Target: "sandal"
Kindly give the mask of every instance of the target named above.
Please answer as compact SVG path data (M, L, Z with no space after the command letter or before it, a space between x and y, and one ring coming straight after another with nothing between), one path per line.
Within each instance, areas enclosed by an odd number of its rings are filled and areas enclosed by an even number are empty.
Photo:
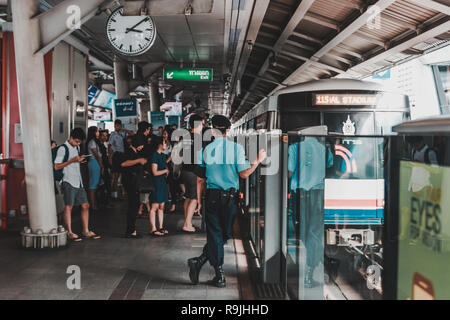
M87 232L89 233L84 233L83 231L83 237L86 238L94 239L96 240L101 238L102 237L98 235L91 231Z
M76 234L72 233L67 233L67 235L68 239L73 241L75 242L79 242L83 240Z
M151 232L148 234L154 237L162 237L166 234L162 233L164 234L157 234L157 232L161 233L161 232L160 230L156 230Z
M197 233L197 229L196 229L193 231L186 230L182 228L181 230L182 232L190 234Z
M159 228L161 229L158 229L158 231L163 233L164 235L168 234L168 230L167 230L163 228Z

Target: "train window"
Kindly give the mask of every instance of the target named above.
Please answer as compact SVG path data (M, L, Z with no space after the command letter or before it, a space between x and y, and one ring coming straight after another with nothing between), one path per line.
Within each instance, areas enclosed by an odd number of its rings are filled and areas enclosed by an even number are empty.
M283 132L287 132L304 127L315 126L321 124L320 112L300 112L302 113L294 112L281 112L281 128Z
M255 128L255 119L250 120L247 124L247 130L251 130Z
M268 113L265 113L256 118L256 130L262 129L266 129L267 127L267 125Z
M335 112L337 113L329 112L325 112L323 118L323 123L328 126L328 131L340 134L349 135L374 135L374 116L372 112Z

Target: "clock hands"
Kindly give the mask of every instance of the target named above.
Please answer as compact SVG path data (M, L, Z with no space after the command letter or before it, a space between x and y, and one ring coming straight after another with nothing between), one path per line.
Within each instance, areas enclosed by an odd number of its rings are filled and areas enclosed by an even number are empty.
M126 31L126 33L131 32L143 33L143 31L141 30L139 30L127 28Z
M131 31L138 32L140 31L135 29L135 28L141 24L149 20L149 17L146 17L146 18L139 22L137 24L130 28L127 28L125 33L127 33Z

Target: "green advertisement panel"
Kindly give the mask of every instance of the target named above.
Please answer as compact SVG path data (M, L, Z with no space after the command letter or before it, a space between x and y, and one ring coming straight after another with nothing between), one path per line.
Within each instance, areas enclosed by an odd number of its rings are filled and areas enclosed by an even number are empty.
M401 161L400 165L399 216L398 277L397 290L397 298L402 300L409 299L419 300L436 299L450 299L450 168L446 167L432 166L424 164L406 161Z
M165 118L165 112L156 111L152 111L151 113L150 111L150 123L152 124L153 128L153 133L156 134L158 133L158 128L160 127L164 127L166 123Z
M201 81L208 82L212 81L213 77L213 69L200 69L194 68L196 69L164 69L164 80L168 80L189 81Z
M138 103L136 99L115 99L114 102L113 115L114 113L114 119L118 119L122 121L123 127L129 130L133 131L137 131L138 115Z

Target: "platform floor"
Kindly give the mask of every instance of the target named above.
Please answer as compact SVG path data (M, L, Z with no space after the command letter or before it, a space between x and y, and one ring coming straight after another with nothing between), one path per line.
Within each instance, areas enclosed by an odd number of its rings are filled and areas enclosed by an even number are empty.
M214 274L214 270L209 264L204 267L200 276L200 283L194 286L190 282L188 275L187 259L199 255L206 240L206 233L187 234L179 231L183 223L184 215L180 212L165 215L165 225L171 234L161 238L155 238L148 235L149 227L148 219L137 219L137 230L145 236L138 240L122 238L125 227L125 202L114 202L115 208L90 217L92 229L104 238L97 240L85 240L76 243L72 242L66 249L36 251L21 249L19 232L0 232L0 299L73 299L92 300L96 299L135 300L153 300L157 299L170 300L196 299L201 300L235 300L240 298L234 241L230 240L225 248L225 263L224 268L227 279L227 288L220 289L205 284ZM71 275L67 273L67 268L72 265L80 266L81 275L81 289L68 290L66 282ZM80 232L81 226L79 218L75 213L74 233ZM193 224L200 226L201 219L197 216Z

